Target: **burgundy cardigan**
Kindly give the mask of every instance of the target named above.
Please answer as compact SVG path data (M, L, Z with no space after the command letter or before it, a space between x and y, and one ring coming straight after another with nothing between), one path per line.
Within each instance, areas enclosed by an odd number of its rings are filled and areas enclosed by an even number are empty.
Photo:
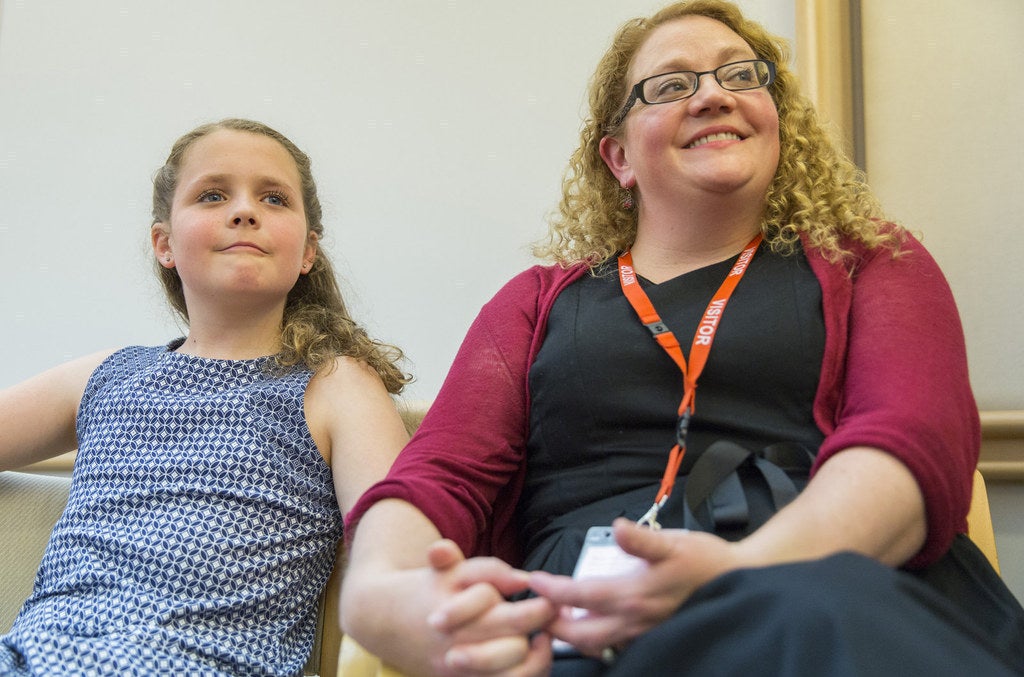
M822 289L826 341L814 411L815 421L825 436L812 473L839 451L856 446L876 447L894 455L910 469L924 494L927 516L927 540L907 567L923 567L942 556L956 533L965 531L974 471L980 448L980 423L969 381L963 331L951 291L937 264L918 241L908 236L897 259L886 248L857 249L854 265L830 263L804 241L807 257ZM529 408L528 371L544 340L547 317L557 294L587 271L582 265L570 268L535 266L514 277L485 305L470 328L441 389L422 424L385 479L368 489L348 515L346 533L350 535L362 514L379 499L396 498L412 503L468 555L495 555L513 564L520 563L514 517L525 474Z

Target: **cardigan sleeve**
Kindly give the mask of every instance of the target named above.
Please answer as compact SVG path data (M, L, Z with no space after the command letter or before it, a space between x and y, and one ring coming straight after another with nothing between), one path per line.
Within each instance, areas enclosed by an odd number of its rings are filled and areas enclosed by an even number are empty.
M858 446L876 447L892 454L904 463L914 475L924 495L927 520L927 538L920 552L906 564L909 568L924 567L946 552L955 534L965 530L970 500L972 475L980 450L980 421L969 381L964 335L951 290L936 263L920 243L908 235L897 258L882 247L867 253L846 281L849 303L844 337L846 348L833 396L834 418L826 423L826 438L820 450L816 468L843 449Z
M535 266L514 278L485 305L469 329L446 378L427 415L385 479L367 490L347 516L346 533L350 536L363 513L376 501L395 497L413 504L436 526L444 537L454 540L466 555L493 554L512 562L518 559L512 521L522 482L528 414L526 379L537 332L539 309L545 302L555 281L565 277L555 269Z

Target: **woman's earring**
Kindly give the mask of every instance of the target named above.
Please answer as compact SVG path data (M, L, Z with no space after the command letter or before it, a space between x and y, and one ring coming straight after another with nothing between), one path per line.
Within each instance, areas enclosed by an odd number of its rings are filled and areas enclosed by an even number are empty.
M631 191L627 189L623 189L621 203L623 208L627 210L632 210L635 205L634 197Z

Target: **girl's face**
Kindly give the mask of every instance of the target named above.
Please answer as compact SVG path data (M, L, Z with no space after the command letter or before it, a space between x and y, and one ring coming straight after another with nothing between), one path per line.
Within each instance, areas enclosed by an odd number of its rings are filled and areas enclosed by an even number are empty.
M725 194L762 199L777 169L779 154L779 124L777 110L766 88L738 92L724 90L711 75L702 75L695 95L676 102L654 105L637 104L629 113L617 138L605 137L601 148L604 159L623 187L637 187L641 196L694 199L710 194ZM732 62L757 58L751 47L725 24L703 16L687 16L664 24L653 30L636 54L631 65L628 82L634 83L649 76L680 70L704 72Z
M184 154L172 203L170 223L155 223L152 233L154 251L161 265L177 268L189 309L197 302L225 300L282 304L299 276L307 272L315 256L316 235L308 230L301 193L301 181L295 162L285 148L269 136L221 128L197 140Z

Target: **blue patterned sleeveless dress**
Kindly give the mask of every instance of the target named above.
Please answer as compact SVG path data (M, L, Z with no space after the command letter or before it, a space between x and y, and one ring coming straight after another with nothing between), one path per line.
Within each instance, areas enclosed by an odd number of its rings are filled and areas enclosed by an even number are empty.
M53 531L30 595L9 633L0 639L0 675L300 675L313 643L318 599L330 573L342 527L331 475L307 428L302 401L312 372L301 368L274 375L266 369L270 358L236 361L199 358L172 352L179 343L164 347L128 347L112 355L91 375L76 419L79 444L68 505Z

